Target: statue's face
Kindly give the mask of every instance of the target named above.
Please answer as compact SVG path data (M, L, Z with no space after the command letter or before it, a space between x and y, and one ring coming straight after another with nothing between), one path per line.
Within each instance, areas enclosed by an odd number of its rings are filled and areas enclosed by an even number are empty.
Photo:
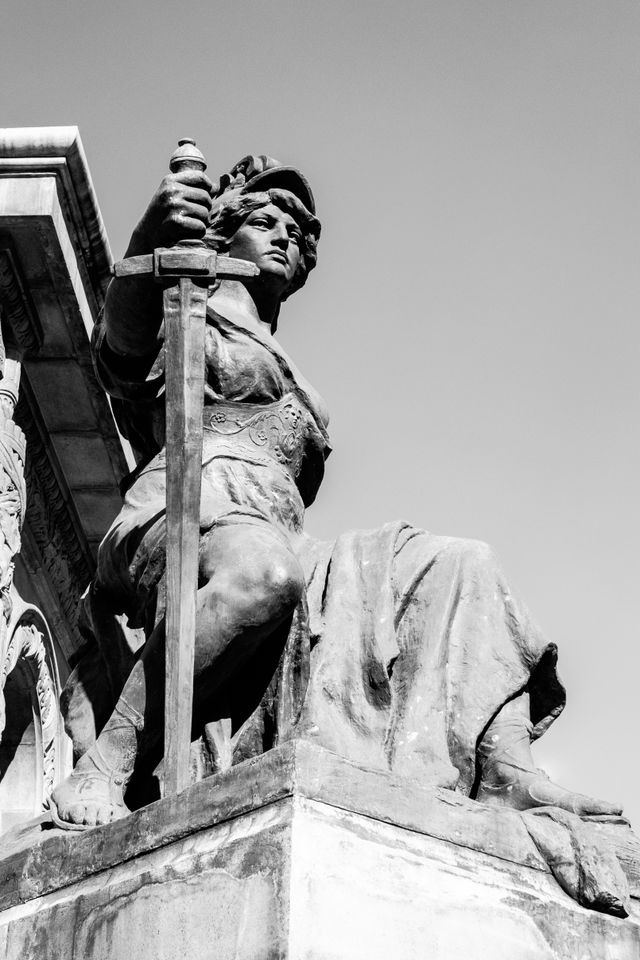
M261 280L281 292L285 291L292 281L301 258L302 231L294 218L274 204L269 204L250 213L232 238L228 255L254 262L261 269Z

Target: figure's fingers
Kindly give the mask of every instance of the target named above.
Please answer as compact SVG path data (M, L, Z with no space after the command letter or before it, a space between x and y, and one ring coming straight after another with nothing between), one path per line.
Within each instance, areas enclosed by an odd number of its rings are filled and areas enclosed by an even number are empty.
M207 222L206 217L190 215L188 211L178 211L164 221L162 232L162 240L172 243L182 239L198 239L205 235Z
M207 225L209 220L210 210L208 205L199 203L186 201L177 208L175 214L183 218L198 220Z
M214 185L210 179L204 172L196 170L185 170L177 173L168 175L167 179L176 183L204 190L210 197L214 189Z
M186 195L182 193L182 188L173 190L164 207L164 225L162 231L164 235L179 233L185 220L196 220L206 227L209 222L211 201L208 195L202 191L189 190ZM190 232L190 224L186 227ZM200 230L197 235L202 235Z
M179 232L185 225L189 231L193 225L187 221L196 221L205 228L208 225L210 212L208 206L203 204L175 201L170 207L163 220L163 232Z
M178 194L177 192L175 201L176 205L183 204L193 204L204 207L208 212L212 204L212 200L210 196L205 190L189 186L183 188Z

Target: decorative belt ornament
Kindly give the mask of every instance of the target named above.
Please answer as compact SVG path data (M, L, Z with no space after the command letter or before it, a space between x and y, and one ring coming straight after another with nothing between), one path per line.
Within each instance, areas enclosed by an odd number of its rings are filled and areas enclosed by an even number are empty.
M221 436L239 438L240 442L246 439L269 454L279 463L286 467L294 478L299 476L303 460L304 444L307 433L307 419L303 408L294 398L266 406L263 410L244 417L238 415L238 411L228 405L215 406L213 414L210 407L205 409L205 428Z

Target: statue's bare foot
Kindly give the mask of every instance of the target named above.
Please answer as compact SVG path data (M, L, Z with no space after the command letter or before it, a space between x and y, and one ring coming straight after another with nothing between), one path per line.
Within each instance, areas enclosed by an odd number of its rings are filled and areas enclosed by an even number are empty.
M623 809L618 805L573 792L556 784L541 770L523 768L506 761L494 761L486 772L481 782L477 797L482 802L510 807L521 811L550 806L557 807L581 817L616 817L621 815Z
M109 823L125 816L130 812L124 803L123 795L126 784L123 774L117 770L110 770L95 744L80 760L69 777L55 788L48 802L49 809L53 820L59 827L69 830L82 830L90 827Z

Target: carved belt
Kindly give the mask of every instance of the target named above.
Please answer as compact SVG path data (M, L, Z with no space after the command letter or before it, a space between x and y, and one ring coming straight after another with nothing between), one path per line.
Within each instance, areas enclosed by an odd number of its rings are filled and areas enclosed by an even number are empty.
M205 406L203 412L205 429L228 441L228 446L236 452L239 448L268 457L283 466L294 479L299 475L311 426L311 416L305 407L293 394L287 394L281 400L268 404L253 404L242 402L223 401Z

